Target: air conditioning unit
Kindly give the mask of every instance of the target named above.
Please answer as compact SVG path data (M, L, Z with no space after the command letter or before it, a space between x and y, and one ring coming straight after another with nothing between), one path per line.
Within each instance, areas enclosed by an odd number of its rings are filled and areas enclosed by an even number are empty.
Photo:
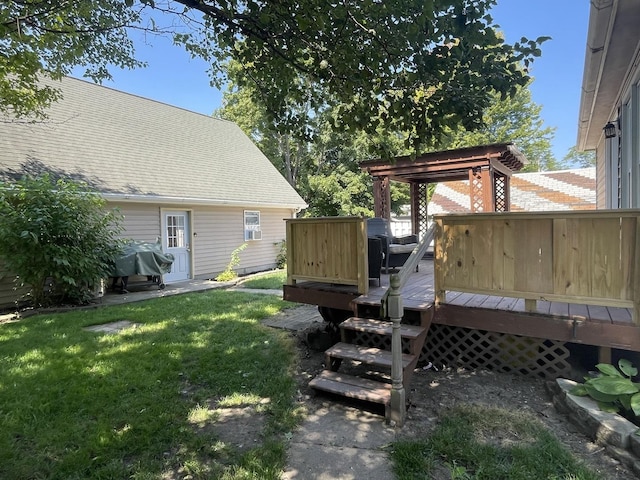
M248 240L261 240L262 238L262 234L261 230L247 230L245 233L245 239Z

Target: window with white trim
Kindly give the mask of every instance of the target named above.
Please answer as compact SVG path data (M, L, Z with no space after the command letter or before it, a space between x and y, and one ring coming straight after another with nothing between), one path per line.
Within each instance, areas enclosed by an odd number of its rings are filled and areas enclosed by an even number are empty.
M252 240L261 240L262 236L260 220L260 211L254 211L244 210L244 237L245 241Z

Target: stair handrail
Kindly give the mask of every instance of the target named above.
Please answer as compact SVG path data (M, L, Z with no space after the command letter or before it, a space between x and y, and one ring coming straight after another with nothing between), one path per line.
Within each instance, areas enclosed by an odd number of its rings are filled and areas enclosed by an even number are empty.
M385 293L382 299L383 318L389 318L392 322L392 334L391 345L392 357L391 378L392 382L390 402L390 421L401 427L404 423L406 416L406 394L403 383L403 373L401 327L401 320L404 315L404 309L402 300L401 291L411 274L415 269L435 236L436 224L432 223L399 272L390 276L390 287Z
M407 260L397 273L390 275L390 279L397 278L399 282L398 288L402 289L406 284L410 275L414 272L420 261L424 256L429 246L435 237L436 225L434 221L429 227L412 252ZM390 287L384 294L381 300L382 312L382 318L388 318L388 298L392 289Z

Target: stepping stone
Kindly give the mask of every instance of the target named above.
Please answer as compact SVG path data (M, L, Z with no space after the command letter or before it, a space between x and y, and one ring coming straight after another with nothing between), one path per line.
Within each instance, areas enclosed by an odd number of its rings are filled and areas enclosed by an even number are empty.
M103 324L90 326L84 328L84 330L94 332L117 333L127 328L140 326L139 324L126 320L122 320Z

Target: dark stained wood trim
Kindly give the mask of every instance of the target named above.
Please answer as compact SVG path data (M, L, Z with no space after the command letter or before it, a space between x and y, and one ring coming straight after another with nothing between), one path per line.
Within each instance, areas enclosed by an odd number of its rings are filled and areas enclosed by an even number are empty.
M492 158L491 160L490 158L490 164L493 169L499 172L503 175L510 178L513 172L508 168L501 162L497 160Z
M448 291L446 303L434 307L433 276L433 264L431 260L422 260L419 272L411 276L402 293L405 309L425 312L429 315L435 315L433 322L447 325L569 342L640 351L640 327L633 324L628 309L579 304L569 304L561 302L537 301L535 312L525 312L524 300L497 296ZM383 273L380 286L371 286L368 296L358 296L354 287L307 282L284 286L284 299L290 301L353 311L357 303L366 307L377 307L389 284L389 275Z
M310 288L297 285L283 285L283 299L288 301L346 310L353 310L353 300L360 296L356 291L352 292L332 290L325 290L317 288Z
M523 167L522 159L524 155L516 149L512 143L500 143L489 145L466 147L458 149L426 153L418 156L414 158L409 156L399 157L394 158L391 162L387 160L374 160L362 162L361 166L367 169L379 166L384 166L390 163L399 164L410 163L456 161L464 159L477 158L503 158L502 163L506 163L510 167L518 170Z
M588 321L582 321L577 318L571 319L549 315L478 308L471 308L447 304L441 304L436 309L434 323L453 326L538 338L631 350L640 351L640 328L629 324L625 325Z

